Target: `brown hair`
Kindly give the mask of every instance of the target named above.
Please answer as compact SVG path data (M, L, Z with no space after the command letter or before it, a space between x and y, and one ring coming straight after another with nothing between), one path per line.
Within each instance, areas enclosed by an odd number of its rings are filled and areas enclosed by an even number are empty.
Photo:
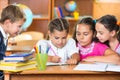
M99 23L103 24L106 29L111 32L111 31L115 30L117 34L116 35L117 38L120 43L120 27L117 23L117 20L115 16L113 15L105 15L103 16L97 20L97 23Z
M14 5L8 5L8 6L4 8L1 14L1 16L0 23L4 23L5 21L5 20L9 19L12 23L16 21L19 21L20 19L24 19L24 22L26 20L24 14L20 8L18 6Z

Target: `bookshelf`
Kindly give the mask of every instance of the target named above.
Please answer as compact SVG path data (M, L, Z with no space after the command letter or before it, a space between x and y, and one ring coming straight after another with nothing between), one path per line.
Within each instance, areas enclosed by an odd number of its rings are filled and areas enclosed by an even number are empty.
M38 31L44 33L44 35L48 34L47 33L47 28L48 24L52 18L53 20L54 18L54 7L59 6L61 7L64 15L66 16L68 13L65 11L64 6L65 1L68 1L66 0L0 0L0 4L2 4L2 2L8 3L7 6L8 4L19 3L24 4L28 6L32 11L35 16L38 16L34 18L32 23L28 29L26 30L29 31ZM93 14L93 2L95 1L91 0L73 0L76 1L77 5L77 7L76 11L78 11L80 15L80 16L89 15L87 16L92 16ZM76 19L72 18L68 19L68 20L70 24L70 34L74 33L73 32L73 29L75 24L77 21ZM7 4L3 5L4 6ZM45 37L47 36L43 36Z
M92 16L93 14L93 2L95 1L91 0L72 0L76 2L77 6L76 10L75 11L79 12L80 16ZM65 11L64 6L65 2L69 0L52 0L52 10L51 8L52 12L51 16L52 14L52 20L54 17L54 8L59 6L60 7L62 8L63 15L66 16L69 14L67 13L69 12ZM77 20L72 17L73 18L69 17L71 18L65 18L68 19L68 20L70 24L70 30L69 34L72 35L74 30L74 27L76 23L78 20ZM73 13L72 14L73 16Z
M28 27L27 31L38 31L44 33L44 36L47 32L47 27L49 20L50 22L51 17L50 12L51 14L51 6L50 8L51 4L51 0L34 0L36 1L32 0L8 0L8 4L12 4L15 3L20 4L18 3L23 4L24 4L30 8L32 10L33 14L33 21L29 28Z

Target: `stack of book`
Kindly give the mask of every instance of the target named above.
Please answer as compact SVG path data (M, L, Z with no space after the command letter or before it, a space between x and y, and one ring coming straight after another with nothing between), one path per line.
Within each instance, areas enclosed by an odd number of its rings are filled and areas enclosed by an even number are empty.
M0 70L10 71L13 72L17 72L25 70L32 69L36 68L36 62L34 58L33 60L33 52L27 52L25 53L18 53L12 54L8 56L6 56L3 58L4 59L0 61Z

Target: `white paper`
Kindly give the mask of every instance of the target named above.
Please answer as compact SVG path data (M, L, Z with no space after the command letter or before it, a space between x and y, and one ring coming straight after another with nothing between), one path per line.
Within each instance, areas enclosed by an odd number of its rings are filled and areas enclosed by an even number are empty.
M106 71L107 65L107 64L98 63L92 64L83 64L79 63L73 70L81 70L94 71Z
M47 62L47 64L45 65L50 66L58 66L63 65L67 65L67 63L59 63Z
M108 65L107 69L105 70L107 71L120 72L120 65Z

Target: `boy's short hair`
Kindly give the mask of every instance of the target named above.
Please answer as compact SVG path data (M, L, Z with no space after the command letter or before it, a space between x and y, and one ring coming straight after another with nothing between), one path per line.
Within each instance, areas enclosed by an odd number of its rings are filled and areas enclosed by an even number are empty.
M25 19L26 21L25 16L23 12L18 6L14 5L8 5L8 6L4 8L1 14L1 17L0 22L3 23L5 22L5 20L9 19L12 23L16 21L20 21L18 20L23 19L25 22Z

